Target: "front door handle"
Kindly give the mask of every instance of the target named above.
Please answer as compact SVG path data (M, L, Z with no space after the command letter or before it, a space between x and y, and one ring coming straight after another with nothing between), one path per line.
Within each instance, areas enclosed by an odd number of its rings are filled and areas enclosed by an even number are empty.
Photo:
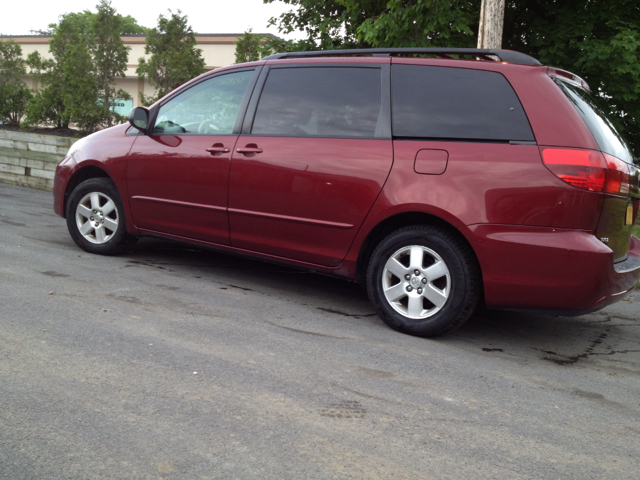
M209 153L215 156L216 155L221 155L222 153L226 153L230 152L230 149L225 147L222 143L216 143L211 147L206 149Z
M237 152L243 154L247 156L252 156L256 154L261 153L262 153L264 149L258 148L257 144L251 143L244 146L246 147L237 148Z

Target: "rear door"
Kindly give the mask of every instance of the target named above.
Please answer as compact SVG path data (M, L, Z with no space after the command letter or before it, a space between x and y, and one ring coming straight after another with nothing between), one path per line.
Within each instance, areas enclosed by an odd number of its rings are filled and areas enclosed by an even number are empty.
M151 135L138 135L130 154L128 165L128 186L133 219L137 227L156 232L222 244L229 244L227 206L229 169L231 156L240 128L239 114L244 110L257 74L254 69L243 69L210 77L182 91L159 107Z
M380 59L377 63L353 64L337 64L277 65L265 70L256 90L263 86L260 97L246 114L249 119L233 153L229 190L229 211L231 246L325 266L336 266L342 261L363 221L380 192L392 165L393 155L389 121L389 91L388 60Z

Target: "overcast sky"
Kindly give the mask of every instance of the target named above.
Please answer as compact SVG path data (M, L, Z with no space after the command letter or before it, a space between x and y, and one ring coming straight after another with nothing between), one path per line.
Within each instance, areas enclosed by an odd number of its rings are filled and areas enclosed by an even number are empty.
M188 18L189 23L196 33L242 33L252 27L254 33L271 33L281 36L275 27L266 28L269 18L280 14L292 8L280 0L270 4L263 4L262 0L155 0L151 1L141 0L112 0L112 4L119 13L125 16L130 15L135 18L140 25L147 27L157 26L157 19L160 14L166 15L170 7L174 12L179 8ZM56 23L61 14L86 10L94 11L99 0L4 0L0 17L0 35L30 35L32 30L45 30L50 23Z

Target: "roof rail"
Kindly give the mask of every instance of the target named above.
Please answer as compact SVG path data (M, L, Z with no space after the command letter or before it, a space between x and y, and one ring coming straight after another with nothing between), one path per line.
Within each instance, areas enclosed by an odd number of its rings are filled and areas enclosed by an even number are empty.
M425 54L437 56L444 58L454 58L450 55L466 55L478 57L484 60L495 61L492 57L496 57L503 62L533 65L542 65L538 60L530 56L516 51L495 49L451 48L377 48L375 49L353 49L280 53L267 56L262 60L266 60L336 56L360 56L364 55L383 56Z

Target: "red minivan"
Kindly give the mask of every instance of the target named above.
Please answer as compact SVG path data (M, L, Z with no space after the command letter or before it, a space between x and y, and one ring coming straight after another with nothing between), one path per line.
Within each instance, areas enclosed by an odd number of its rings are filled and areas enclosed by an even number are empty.
M528 55L504 50L448 49L373 49L275 54L260 61L220 68L192 80L148 108L132 109L129 123L101 131L75 143L55 172L54 212L66 218L70 234L79 247L91 253L112 254L129 250L140 235L152 235L338 275L363 283L379 316L392 328L412 335L431 336L451 331L466 321L480 302L491 308L530 309L562 315L583 313L607 306L635 287L640 275L640 240L631 235L640 200L639 163L590 94L588 84L571 73L543 65Z

